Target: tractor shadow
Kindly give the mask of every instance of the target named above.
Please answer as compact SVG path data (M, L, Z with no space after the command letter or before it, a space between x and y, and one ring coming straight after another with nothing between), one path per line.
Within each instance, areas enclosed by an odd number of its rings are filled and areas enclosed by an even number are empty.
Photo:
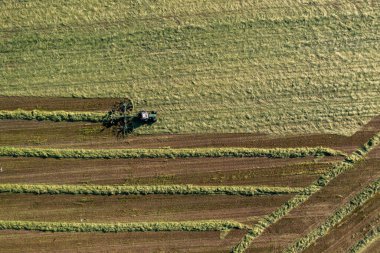
M132 117L130 120L130 124L128 124L128 133L131 133L136 129L143 126L150 126L154 124L156 122L145 122L141 121L138 117Z

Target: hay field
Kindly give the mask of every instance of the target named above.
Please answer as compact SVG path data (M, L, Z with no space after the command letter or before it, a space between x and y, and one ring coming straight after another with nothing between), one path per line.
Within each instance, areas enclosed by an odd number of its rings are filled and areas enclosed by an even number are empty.
M20 96L93 97L129 97L134 99L138 108L153 109L160 111L160 122L151 129L138 129L139 133L253 132L278 134L301 133L336 133L349 135L377 114L380 108L379 57L379 19L380 7L377 1L328 0L308 1L232 1L228 0L208 1L187 0L151 1L101 1L57 0L52 5L50 1L0 1L0 94Z
M379 244L380 152L380 2L373 0L257 0L105 0L60 0L54 1L2 0L0 4L0 252L91 252L252 252L256 253L301 252L373 252ZM103 130L104 117L113 104L127 97L133 100L135 107L131 117L143 109L158 111L158 121L152 125L136 124L135 132L125 138L117 138L111 129Z

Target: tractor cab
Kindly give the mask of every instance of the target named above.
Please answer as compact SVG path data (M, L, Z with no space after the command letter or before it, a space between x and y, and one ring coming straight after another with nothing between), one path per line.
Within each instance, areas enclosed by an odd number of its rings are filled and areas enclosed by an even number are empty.
M155 111L149 111L151 112L145 111L143 110L138 113L138 117L140 121L147 123L153 123L157 121L157 112Z

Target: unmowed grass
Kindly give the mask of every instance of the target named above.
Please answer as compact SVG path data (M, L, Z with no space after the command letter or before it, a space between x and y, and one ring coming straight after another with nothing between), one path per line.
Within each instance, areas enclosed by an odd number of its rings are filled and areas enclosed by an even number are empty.
M84 2L78 0L49 2L45 0L36 2L16 1L1 1L0 6L0 52L2 56L0 87L0 95L84 97L131 97L135 102L137 109L153 109L160 112L159 121L153 127L136 129L138 133L248 132L274 133L278 134L322 132L351 134L378 113L380 108L378 30L379 6L371 2L359 2L350 0L328 1L320 0L307 3L296 1L257 1L233 2L225 0L217 1L155 1L151 0L107 2L97 1Z

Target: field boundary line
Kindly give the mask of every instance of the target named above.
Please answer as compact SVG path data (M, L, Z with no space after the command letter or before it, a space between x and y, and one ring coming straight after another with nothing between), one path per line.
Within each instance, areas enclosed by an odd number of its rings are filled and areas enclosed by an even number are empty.
M256 238L262 234L267 228L281 219L292 210L308 200L312 195L320 190L332 180L344 172L356 166L356 164L364 160L368 153L380 144L380 131L372 137L361 147L348 156L340 163L333 165L331 169L322 175L313 183L304 189L304 191L283 204L282 206L270 214L260 219L252 228L232 250L232 252L240 253L246 251L253 241Z
M351 247L348 251L348 253L357 253L362 252L372 243L380 239L380 225L376 225L378 226L376 227L371 230L360 240Z
M300 193L304 190L304 188L298 187L278 187L256 186L208 186L186 185L56 185L34 184L0 184L0 193L22 193L45 194L74 194L97 195L145 195L156 194L179 195L240 195L244 196L277 195Z
M30 230L48 232L101 232L105 233L112 232L125 232L172 231L222 231L234 229L240 230L249 228L249 226L232 220L213 220L193 221L171 222L142 222L120 223L86 223L64 222L46 222L24 221L8 221L0 220L0 230Z
M361 192L357 194L352 198L345 204L340 208L321 225L303 237L297 240L282 252L288 253L297 252L301 252L310 246L314 242L318 239L326 235L331 228L338 224L347 216L353 212L357 208L362 206L373 197L380 192L380 178L379 178L373 182L362 190Z
M104 116L106 116L106 112L103 113L99 112L72 111L65 111L61 110L57 111L30 110L25 110L20 109L16 110L0 110L0 120L28 120L47 121L62 122L60 121L77 122L90 122L97 123L103 121Z
M43 148L26 148L18 147L0 146L0 156L17 157L28 157L51 158L55 158L60 159L65 158L88 159L121 159L144 158L179 158L202 157L256 157L279 158L295 158L312 156L316 157L331 156L341 156L346 157L345 153L334 149L322 147L310 147L288 148L241 148L237 147L219 148L153 148L149 149L145 148L137 149L65 149Z

